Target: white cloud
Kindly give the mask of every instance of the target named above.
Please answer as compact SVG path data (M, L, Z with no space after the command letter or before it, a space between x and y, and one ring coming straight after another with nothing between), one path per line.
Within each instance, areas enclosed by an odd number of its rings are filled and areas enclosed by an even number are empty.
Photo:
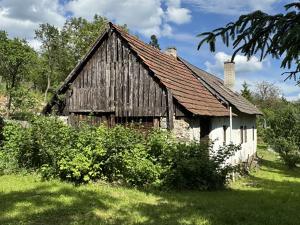
M24 1L20 0L2 0L0 3L0 29L6 30L10 36L16 36L24 38L32 39L34 35L34 30L38 28L39 24L47 22L57 26L62 26L65 20L62 7L57 0L28 0Z
M272 5L278 0L225 0L227 1L221 0L185 0L190 3L191 3L200 10L207 13L215 13L220 14L235 15L239 15L251 12L256 10L260 10L268 12L272 12Z
M181 7L181 0L100 0L70 0L63 4L58 0L0 0L0 29L6 30L12 37L20 37L28 39L30 43L37 47L36 43L32 40L34 36L34 32L41 23L49 23L58 27L62 27L66 19L66 15L71 16L80 16L91 20L95 14L104 16L118 24L127 24L130 30L148 36L155 34L158 36L170 36L173 34L171 23L181 24L189 22L191 19L190 11L188 9Z
M286 96L285 98L289 101L299 101L300 99L300 92L298 95Z
M42 43L38 40L34 39L30 39L29 41L28 39L28 44L34 49L37 51L39 51L41 48Z
M186 8L181 8L180 4L181 6L180 0L167 0L167 5L166 16L167 20L173 22L177 24L183 24L189 22L190 22L191 18L190 10Z
M75 16L81 16L90 19L96 14L102 15L119 24L127 24L130 29L138 32L149 37L152 34L169 36L172 32L172 30L168 22L173 22L179 24L189 22L191 18L190 12L188 9L180 7L180 0L170 0L166 3L167 7L164 11L162 4L163 0L121 0L73 0L68 3L65 9Z
M177 24L183 24L189 22L191 19L190 11L188 9L184 8L177 8L169 7L167 10L167 16L168 20L173 22Z
M236 72L239 73L252 72L259 71L263 69L263 62L260 62L257 57L253 56L249 61L246 56L238 55L236 55L235 60L234 59L235 63ZM219 52L215 54L214 59L215 60L213 63L206 61L205 64L207 68L206 68L209 72L214 73L219 73L223 71L224 63L226 61L230 60L231 56L223 52Z

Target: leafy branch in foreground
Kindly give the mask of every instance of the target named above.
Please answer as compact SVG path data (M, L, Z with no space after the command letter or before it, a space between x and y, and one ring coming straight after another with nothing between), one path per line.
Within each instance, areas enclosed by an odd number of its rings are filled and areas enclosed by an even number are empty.
M204 43L209 43L210 51L215 52L216 48L216 43L217 37L221 37L222 42L228 47L231 40L234 51L231 60L232 62L238 52L249 58L257 54L260 56L260 60L263 60L267 55L271 55L273 58L280 59L282 56L281 68L286 68L291 71L282 73L288 76L286 79L292 79L296 80L300 72L300 61L299 57L300 49L300 2L296 2L285 5L286 13L284 14L269 15L261 11L256 11L249 14L240 16L236 22L232 22L223 27L216 29L211 32L205 32L198 35L201 39L198 45L198 51ZM300 82L300 77L298 77L298 85Z

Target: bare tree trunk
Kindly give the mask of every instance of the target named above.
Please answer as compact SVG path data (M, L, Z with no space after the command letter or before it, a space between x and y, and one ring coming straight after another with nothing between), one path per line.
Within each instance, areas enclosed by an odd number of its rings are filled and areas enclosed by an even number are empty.
M5 85L7 85L6 88L8 91L8 96L7 111L7 117L11 116L10 115L12 100L12 92L15 87L16 77L16 75L13 75L11 86L10 88L8 83Z
M47 85L44 95L44 101L46 104L47 100L47 97L50 86L51 85L50 74L48 74L47 77Z
M7 117L11 116L10 115L11 105L12 100L11 102L11 91L8 92L8 96L7 111Z
M48 64L50 71L50 73L47 73L47 85L44 96L44 101L46 105L47 102L47 98L48 92L50 88L51 82L51 78L53 73L53 69L52 62L50 54L48 60ZM50 52L50 48L48 46L48 52Z

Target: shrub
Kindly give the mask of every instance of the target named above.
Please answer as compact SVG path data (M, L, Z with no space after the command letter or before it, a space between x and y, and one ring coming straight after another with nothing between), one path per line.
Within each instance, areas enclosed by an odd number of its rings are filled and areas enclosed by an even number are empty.
M28 128L30 135L29 139L31 140L30 147L22 150L23 155L25 156L23 159L25 165L30 168L40 168L42 165L47 164L53 168L57 168L57 162L67 153L71 146L74 133L73 129L66 125L60 120L56 118L50 117L35 117L31 122L30 128Z
M150 157L157 163L159 163L163 166L165 167L171 164L173 153L176 151L177 145L176 139L174 137L170 132L159 129L153 129L149 134L147 137L147 146Z
M212 147L213 143L198 143L195 142L191 143L177 144L177 150L173 153L171 165L169 170L164 173L164 183L169 187L180 189L189 189L208 190L222 188L225 186L229 173L233 171L234 167L226 163L227 159L235 153L240 148L233 145L222 147L215 152L212 151Z
M284 162L289 168L293 168L296 167L296 164L300 163L300 150L298 145L290 138L288 139L280 137L278 139L274 140L274 141L273 145L276 150L277 151Z
M29 149L30 143L29 133L27 129L22 128L20 124L13 122L7 122L3 129L2 136L3 134L3 139L1 144L0 163L0 170L4 173L9 173L17 171L23 167L25 167L24 160L25 155L24 154L24 149Z
M212 152L212 143L178 143L169 131L154 130L145 136L133 129L121 126L116 126L110 129L104 126L96 128L84 124L77 128L69 127L56 118L42 117L34 117L29 127L24 128L14 122L6 124L3 131L3 141L0 153L0 171L4 173L9 170L23 168L39 171L43 179L50 179L56 177L76 183L85 183L95 181L100 179L139 187L155 184L164 185L164 187L182 189L216 189L224 186L228 175L233 168L225 164L226 160L237 149L233 146L227 146L220 149L216 152Z
M299 164L300 146L300 109L292 105L288 105L281 108L279 108L271 114L269 115L268 120L269 128L265 130L264 134L265 140L270 145L277 151L286 165L290 168L294 168L298 162Z
M67 180L72 181L77 183L88 182L92 180L98 179L102 176L103 157L106 151L103 147L102 141L103 135L107 128L102 127L96 128L85 125L86 126L81 126L81 128L73 132L72 143L68 150L64 155L58 162L58 173L61 178Z

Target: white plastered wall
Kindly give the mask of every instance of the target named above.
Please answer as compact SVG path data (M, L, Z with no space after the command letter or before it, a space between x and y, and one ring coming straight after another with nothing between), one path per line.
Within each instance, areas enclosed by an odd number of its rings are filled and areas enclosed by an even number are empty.
M256 153L257 138L256 123L256 116L254 115L241 114L237 116L233 116L232 143L237 145L241 144L241 150L237 152L234 156L229 159L229 163L234 164L241 162L245 162L252 156ZM199 117L191 118L174 118L174 128L172 131L176 137L182 140L189 141L195 140L196 141L200 141L200 126L201 120ZM224 135L223 126L227 126L226 133L226 145L230 144L230 121L229 117L211 117L211 129L209 137L214 143L213 150L215 151L224 144ZM166 129L167 125L166 118L162 116L160 123L161 128ZM245 140L245 131L247 134L247 141L241 142L241 132L240 127L243 126L243 134ZM244 128L245 125L246 131Z
M232 135L231 134L233 144L237 145L241 144L241 151L236 152L236 154L230 159L230 163L235 164L241 162L245 162L252 156L256 153L257 138L256 121L256 117L257 116L253 115L242 114L238 116L233 116L233 120ZM224 141L224 133L223 126L227 126L226 133L226 144L230 144L230 122L229 117L214 117L211 121L211 131L209 136L212 141L214 141L214 151L218 149L219 147L223 145ZM246 127L243 131L244 142L241 143L241 126ZM245 135L247 135L247 140L245 140Z

